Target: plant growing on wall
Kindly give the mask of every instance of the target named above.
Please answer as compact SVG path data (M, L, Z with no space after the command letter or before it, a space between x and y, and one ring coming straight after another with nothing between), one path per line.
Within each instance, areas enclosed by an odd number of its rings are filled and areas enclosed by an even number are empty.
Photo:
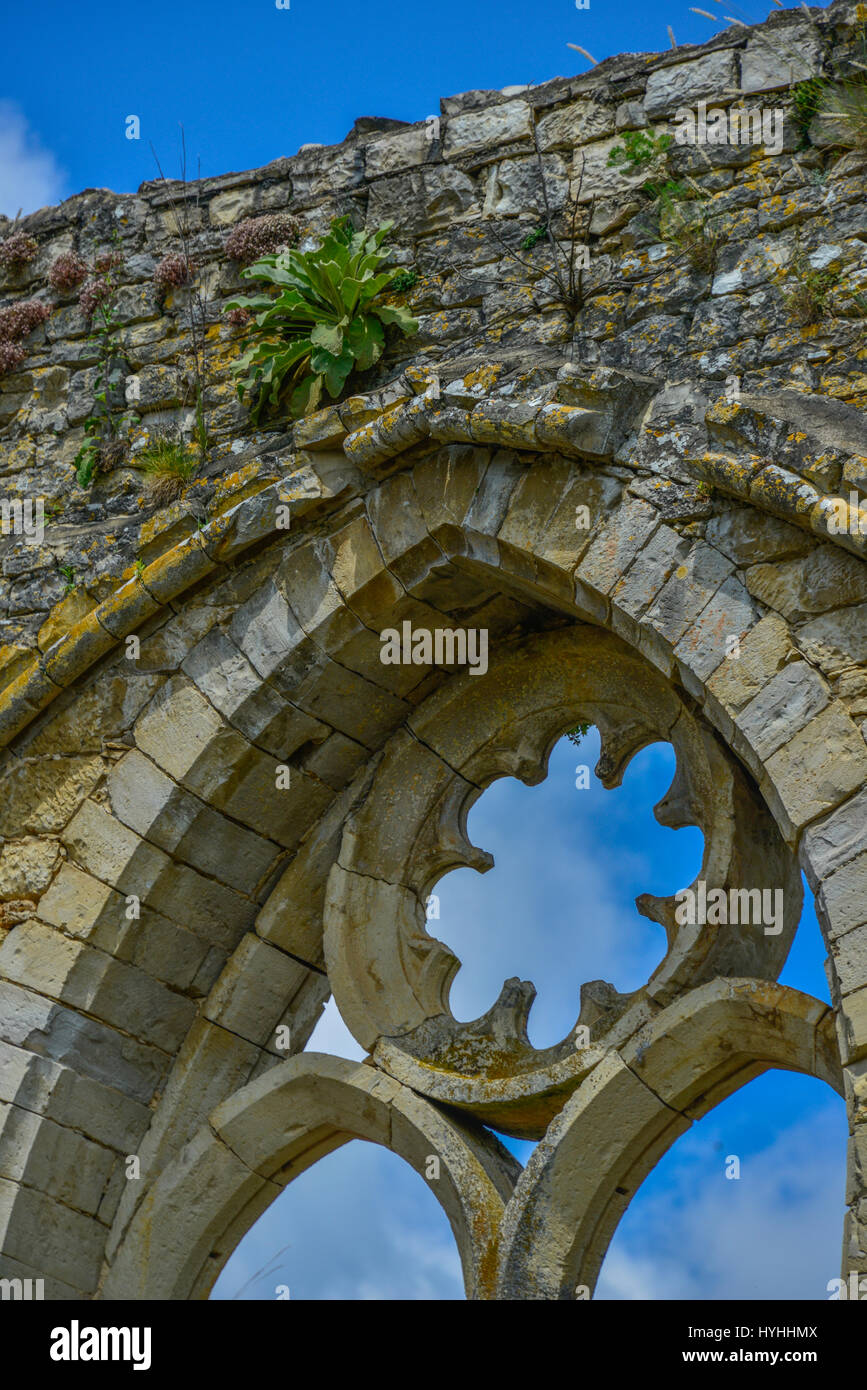
M119 326L115 314L119 287L118 272L123 262L119 232L115 231L112 250L96 257L91 276L82 283L78 304L90 327L88 341L95 347L97 358L92 409L84 423L85 439L74 460L77 480L82 488L89 486L98 467L114 467L125 453L124 434L133 417L125 413L119 418L113 413L111 399L126 375L125 364L119 355L117 337Z
M824 315L829 297L841 281L841 273L838 269L812 267L799 239L797 241L794 253L784 273L783 280L784 285L783 300L790 315L798 325L804 327L821 322Z
M181 125L181 199L176 198L164 174L155 150L151 147L162 184L166 192L174 221L178 249L164 257L156 268L154 282L158 293L166 294L172 289L188 287L187 316L191 347L188 395L184 404L192 404L194 411L194 435L201 459L205 459L209 443L206 392L208 370L207 365L207 304L192 249L192 229L190 224L185 133ZM196 183L194 207L198 208L200 177Z
M225 253L228 259L238 262L243 266L248 266L265 255L276 254L298 244L301 234L302 226L299 220L291 214L279 212L241 220L233 227L226 240Z
M22 232L14 232L0 242L0 264L6 269L16 270L34 259L38 251L38 243L30 236Z
M407 335L416 333L418 325L405 308L384 302L382 295L401 272L379 270L388 254L380 249L393 224L388 221L375 232L354 231L348 217L332 220L330 232L318 247L305 253L294 249L262 258L242 272L243 277L275 285L277 296L262 293L229 301L228 310L249 309L255 316L236 370L238 397L252 400L251 417L256 420L285 401L295 418L317 409L324 390L336 400L353 370L367 370L380 358L385 346L385 328L391 324Z
M161 507L174 501L180 496L195 473L198 465L195 449L189 445L176 433L167 432L154 438L139 454L138 462L143 466L147 481L147 503Z
M49 283L52 288L62 293L70 291L78 287L87 278L87 266L81 257L74 251L69 251L59 255L52 264L48 276Z
M50 315L50 307L36 300L20 300L0 310L0 375L13 370L25 359L26 352L21 342L37 327L47 320Z

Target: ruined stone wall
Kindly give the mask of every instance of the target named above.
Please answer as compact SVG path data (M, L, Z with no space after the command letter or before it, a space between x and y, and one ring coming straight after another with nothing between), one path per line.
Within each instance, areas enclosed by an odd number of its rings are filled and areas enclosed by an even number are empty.
M72 467L94 386L85 326L71 295L26 342L27 362L0 378L4 480L9 496L56 500L41 543L3 538L4 660L0 700L0 1222L3 1274L46 1278L49 1297L202 1297L249 1223L302 1168L354 1134L393 1146L423 1173L426 1153L443 1155L448 1209L472 1297L560 1297L593 1280L616 1221L650 1165L692 1121L767 1065L793 1066L846 1091L851 1133L843 1270L867 1270L865 1071L867 1064L867 647L867 439L864 428L864 160L817 127L803 150L789 86L827 52L846 62L858 16L840 6L729 31L700 49L614 59L581 78L444 100L439 127L362 120L345 142L189 189L194 251L208 304L210 455L179 502L146 507L135 446L168 422L187 423L187 291L157 299L152 269L174 244L167 188L150 184L133 197L90 191L24 221L41 246L8 295L49 300L44 277L60 250L93 256L119 228L128 279L120 297L127 393L140 413L128 461L77 490ZM514 983L469 1033L447 1011L451 959L424 930L424 894L455 864L488 865L464 833L468 806L497 775L539 780L552 742L579 718L599 724L608 786L643 743L662 737L676 745L679 776L658 811L664 824L702 826L705 880L724 885L786 882L789 907L782 937L678 931L671 903L647 899L642 909L665 926L670 950L646 987L627 997L599 981L580 998L593 1046L531 1050L521 1032L530 1000ZM241 282L221 251L237 218L288 207L315 238L338 212L371 226L394 216L396 256L420 275L406 296L421 325L326 410L254 432L230 385L238 338L220 311ZM672 147L671 172L694 176L726 230L714 264L697 269L654 219L639 185L606 162L623 131L670 128L678 107L730 102L734 92L789 112L779 155L751 146ZM488 674L382 664L380 634L408 619L417 627L484 627L492 654ZM775 985L800 909L799 865L809 875L828 948L833 1008ZM550 245L519 246L546 215L542 176L554 229L566 245L565 199L578 195L577 235L590 252L578 306L565 307L548 279ZM330 991L375 1067L283 1054L278 1028L301 1053ZM798 254L839 272L819 323L792 323L787 270ZM521 1176L481 1123L541 1141ZM566 1252L550 1236L566 1219L576 1239Z
M293 442L286 425L266 442L251 434L230 377L242 333L227 323L223 306L244 284L223 251L227 233L241 218L287 208L300 216L310 237L321 235L332 215L351 211L358 225L395 219L395 260L420 272L417 284L402 297L420 318L419 336L398 343L376 372L350 381L355 391L390 382L389 400L407 392L399 367L472 363L517 356L527 370L543 355L627 368L669 381L705 381L720 391L729 375L745 390L783 386L863 407L867 399L865 317L853 295L867 291L864 157L826 144L831 137L818 120L805 150L789 87L833 54L839 65L851 48L857 23L853 9L837 5L810 24L803 14L784 12L756 30L731 29L702 48L611 59L583 76L498 92L472 92L443 100L439 127L362 119L340 147L312 147L260 169L190 184L186 199L193 253L207 302L209 425L216 438L209 465L180 506L158 512L147 503L140 470L122 466L84 492L75 482L73 464L93 402L95 357L75 292L57 294L46 281L57 255L73 249L90 262L119 231L124 259L118 308L125 378L119 388L142 419L130 433L131 459L153 431L173 422L189 425L189 291L156 292L153 269L178 243L173 205L183 190L151 182L133 196L93 189L27 217L20 228L39 242L39 255L0 284L0 304L35 298L50 305L51 317L26 340L26 361L0 378L0 465L7 498L46 498L49 530L40 548L4 538L1 597L6 672L21 665L15 648L45 647L139 558L149 559L264 480L274 451ZM662 238L640 189L647 172L608 167L608 154L628 130L672 131L675 112L702 99L728 110L740 90L745 105L786 111L783 152L767 157L762 145L672 146L671 175L695 178L724 239L713 270L694 270L678 245ZM581 308L573 320L545 277L553 265L547 241L525 253L519 243L550 213L561 241L568 230L560 212L569 194L580 197L577 237L590 250ZM838 269L841 278L818 324L800 328L784 301L794 283L784 275L798 238L813 267ZM864 489L864 474L844 480Z

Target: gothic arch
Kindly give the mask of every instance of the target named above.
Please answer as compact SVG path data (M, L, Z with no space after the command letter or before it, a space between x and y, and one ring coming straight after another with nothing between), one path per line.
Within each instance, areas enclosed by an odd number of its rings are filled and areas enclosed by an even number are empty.
M496 1243L504 1206L520 1167L492 1135L465 1126L373 1068L322 1054L306 1053L280 1064L214 1109L207 1122L151 1186L121 1242L103 1290L103 1297L128 1299L205 1297L239 1239L286 1185L327 1154L356 1137L385 1146L400 1155L427 1180L449 1219L462 1260L467 1298L491 1297L495 1281Z
M332 983L353 1027L365 1030L369 999L352 1014L358 969L346 963L347 871L370 877L364 856L394 851L417 875L384 896L410 893L408 921L419 923L420 897L450 863L486 861L466 843L462 819L474 795L497 774L539 778L551 740L583 710L608 725L604 773L613 783L629 756L663 728L682 756L678 779L660 811L672 825L703 814L713 872L738 874L751 860L737 821L749 803L767 864L777 866L795 903L797 850L817 890L820 917L841 986L836 1015L844 1063L863 1056L863 978L849 877L858 852L858 802L867 762L863 737L820 669L798 650L782 613L747 589L737 559L689 529L689 518L714 512L686 486L641 494L598 433L552 448L586 420L567 419L557 440L529 434L513 404L493 403L463 442L441 443L402 415L347 438L343 451L311 451L283 483L261 491L142 571L8 691L2 716L17 759L44 759L52 790L37 783L37 802L60 803L47 838L66 852L0 948L0 969L21 1026L7 1047L11 1102L27 1114L16 1177L4 1190L7 1267L26 1269L46 1210L61 1213L52 1235L41 1233L39 1258L58 1298L114 1287L114 1261L144 1259L147 1202L217 1106L278 1074L275 1026L287 1020L301 1049ZM535 1109L494 1076L486 1098L465 1079L430 1089L423 1028L442 1011L441 963L424 985L422 1015L391 1016L363 1040L395 1080L500 1123L519 1104L518 1132L539 1133L595 1082L562 1051ZM613 1023L590 1062L598 1068L708 973L775 978L797 911L779 940L671 940L666 964L640 1001L597 1000L595 1015ZM381 665L380 632L408 620L413 626L485 626L503 688L483 677ZM100 1165L98 1191L82 1177L57 1193L43 1169L59 1144ZM423 793L390 847L366 808L394 804L425 768ZM628 672L631 697L565 679L564 652L577 670L582 649L603 682L605 665ZM505 998L492 1031L518 1040L527 994ZM140 682L129 681L119 641L130 631L141 632ZM853 1103L855 1197L848 1259L859 1260L857 1118ZM128 896L139 899L149 929L145 941L123 919ZM522 668L520 721L505 707L509 673ZM123 1182L120 1158L133 1150L141 1156L142 1184ZM93 1116L73 1139L65 1123L87 1095ZM295 512L289 536L273 529L277 499ZM94 693L124 690L95 715ZM275 793L279 766L291 766L290 788ZM739 643L743 669L728 661L726 639ZM409 938L419 960L431 960L428 944ZM416 1030L416 1053L393 1043ZM592 524L576 529L576 508L586 507ZM821 545L803 530L805 559ZM546 703L541 672L558 690ZM436 425L446 440L461 422Z

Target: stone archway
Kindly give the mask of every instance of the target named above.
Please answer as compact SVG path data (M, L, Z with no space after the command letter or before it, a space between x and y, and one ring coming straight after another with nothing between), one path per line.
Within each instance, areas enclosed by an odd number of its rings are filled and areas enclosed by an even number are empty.
M448 863L484 861L467 846L460 819L470 797L495 774L538 775L551 738L589 707L603 725L616 689L568 688L554 655L591 643L605 665L629 670L632 696L609 721L608 777L660 727L682 752L682 772L661 813L711 825L707 850L722 876L749 863L737 819L747 805L789 884L799 850L818 890L818 907L839 981L835 1011L843 1063L852 1068L865 1053L856 882L866 748L845 703L795 640L787 616L788 595L767 582L758 598L744 582L743 540L724 531L737 509L679 485L634 490L629 473L584 435L572 454L545 452L513 401L488 407L481 441L440 445L396 417L387 451L375 429L363 479L347 465L362 443L310 453L294 474L155 562L86 619L7 695L5 728L21 764L14 789L37 844L55 854L44 885L35 872L28 913L6 931L0 953L7 1007L18 1022L5 1054L11 1107L26 1113L13 1178L4 1178L5 1267L13 1274L37 1257L55 1298L113 1288L115 1260L126 1270L145 1261L146 1205L218 1106L280 1066L275 1027L286 1021L300 1050L332 984L352 1017L349 993L360 977L327 922L344 912L338 883L352 854L370 852L363 810L420 760L430 771L417 828L399 826L419 878L405 885L418 924L419 896ZM528 679L523 723L493 701L490 726L479 724L484 677L382 666L380 633L407 620L416 626L487 627L491 649L561 681L548 705ZM679 939L646 999L623 1007L609 996L596 1016L613 1015L596 1069L689 986L704 988L702 971L774 979L784 941ZM380 1067L424 1091L417 1055L393 1043L424 1024L442 993L438 983L422 1017L365 1039ZM537 1134L594 1081L570 1061L537 1114L518 1123ZM809 575L846 550L788 528L776 572L793 563ZM861 1261L859 1109L853 1100L853 1199L848 1261ZM436 717L450 707L483 741L453 752ZM120 638L141 631L140 683L130 696ZM284 497L298 519L288 539L274 530L274 501ZM447 1090L435 1095L479 1114L480 1094ZM132 1151L140 1158L141 1182L124 1182L121 1159ZM695 514L718 521L715 545L691 528ZM66 1186L59 1192L45 1157L63 1152ZM519 1025L526 992L500 1010ZM143 928L125 917L130 897L142 908ZM445 816L433 824L440 776ZM575 527L576 508L587 508L589 527ZM289 787L277 789L279 768L290 768ZM634 692L647 693L643 720Z
M591 1292L614 1230L644 1178L680 1135L715 1106L770 1066L821 1077L840 1094L843 1087L831 1009L819 1001L787 987L731 979L713 981L684 995L660 1013L623 1048L611 1051L568 1101L535 1150L519 1180L503 1220L498 1291L499 1298L573 1299L578 1285Z
M306 1053L275 1067L213 1110L209 1120L154 1183L122 1239L102 1296L125 1299L206 1297L235 1244L283 1187L328 1153L356 1137L385 1146L406 1159L428 1182L447 1214L462 1258L467 1298L491 1297L495 1288L497 1239L504 1207L521 1167L491 1134L463 1124L371 1067L320 1054Z

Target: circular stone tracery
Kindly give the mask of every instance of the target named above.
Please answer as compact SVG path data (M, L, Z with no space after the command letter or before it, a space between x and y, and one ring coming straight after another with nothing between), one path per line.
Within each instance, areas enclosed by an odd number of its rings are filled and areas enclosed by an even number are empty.
M783 966L800 914L802 892L796 865L757 789L685 695L612 633L592 626L578 624L496 644L485 676L460 674L434 693L387 744L365 802L346 823L340 855L330 874L325 915L325 948L329 979L345 1023L383 1069L424 1096L469 1110L487 1123L519 1137L538 1139L581 1081L612 1047L619 1047L683 991L720 975L774 980ZM577 1024L589 1028L590 1046L577 1049L574 1031L553 1047L536 1049L529 1042L526 1025L535 990L530 981L508 980L494 1006L478 1020L459 1024L448 1009L448 992L460 960L426 932L424 902L441 875L460 864L488 870L492 858L468 843L466 814L486 786L507 774L534 785L545 778L549 753L563 731L580 721L597 725L603 742L597 774L608 789L617 785L635 752L655 741L671 742L678 761L672 787L655 809L657 821L672 828L696 824L704 834L704 859L692 889L783 889L784 922L778 934L766 935L761 924L678 924L675 899L643 895L636 901L640 912L665 926L669 949L643 988L621 995L606 981L583 985Z

